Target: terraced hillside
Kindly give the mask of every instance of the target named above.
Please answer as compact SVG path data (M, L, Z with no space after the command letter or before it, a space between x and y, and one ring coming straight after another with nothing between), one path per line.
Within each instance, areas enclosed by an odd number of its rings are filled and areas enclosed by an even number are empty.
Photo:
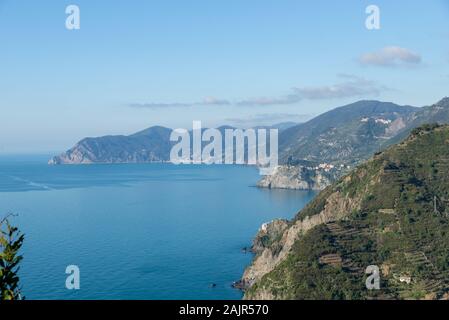
M247 288L244 298L275 299L441 299L449 296L449 126L436 125L423 126L413 130L405 141L380 153L322 192L290 222L268 224L260 230L255 240L255 259L245 272L242 282ZM368 290L365 285L366 276L365 271L369 265L379 266L381 281L380 290Z

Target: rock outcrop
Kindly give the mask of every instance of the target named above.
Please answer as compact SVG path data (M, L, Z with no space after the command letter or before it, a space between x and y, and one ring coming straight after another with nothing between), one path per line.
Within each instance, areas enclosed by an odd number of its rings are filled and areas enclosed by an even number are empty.
M259 230L253 242L253 251L257 254L251 265L246 269L242 278L243 282L251 285L262 278L266 274L274 269L289 253L292 246L299 236L311 229L322 224L343 219L351 212L359 208L360 199L345 197L338 191L330 194L326 198L326 202L323 209L317 214L310 216L306 216L290 223L284 220L275 220L269 223L263 224Z
M329 172L324 171L324 170L309 168L302 166L281 165L277 167L271 175L264 176L257 184L257 186L262 188L279 189L311 190L322 190L334 182L336 173L335 171Z

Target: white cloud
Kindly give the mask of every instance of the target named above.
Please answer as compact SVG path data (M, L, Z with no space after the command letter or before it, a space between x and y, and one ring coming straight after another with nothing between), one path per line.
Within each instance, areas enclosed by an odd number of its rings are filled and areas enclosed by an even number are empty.
M380 51L368 53L363 54L359 59L359 62L364 65L369 65L387 67L392 67L404 65L417 65L421 63L422 59L420 55L408 49L396 46L390 46L382 49Z
M383 91L388 89L382 86L377 85L374 81L367 80L363 78L352 75L340 74L339 77L345 79L345 81L332 85L313 87L296 88L294 89L301 98L312 100L344 98L372 95L379 95Z
M182 107L205 106L218 106L229 105L230 103L228 100L215 98L216 97L208 97L198 102L187 103L183 102L163 103L133 103L128 106L135 108L146 108L150 109L165 108L177 108Z
M140 103L130 104L131 107L140 108L159 108L205 106L223 106L230 105L237 106L254 107L261 106L290 105L295 104L303 100L309 100L332 99L368 96L378 96L381 92L389 89L374 82L357 76L345 74L339 74L340 82L330 85L310 87L297 87L291 88L289 93L283 95L268 97L269 96L234 100L221 99L209 97L199 102L189 103L184 102L168 103Z
M256 114L245 118L228 118L224 120L230 123L242 126L267 125L270 125L275 123L284 122L302 122L310 119L313 115L302 114L280 113L264 113L260 114Z
M267 97L251 98L238 101L237 102L236 104L240 106L259 106L276 105L280 105L293 104L299 102L302 98L296 94L290 94L288 95L276 97Z
M208 97L203 100L203 101L198 104L203 105L229 105L230 103L228 100L215 98L216 97Z

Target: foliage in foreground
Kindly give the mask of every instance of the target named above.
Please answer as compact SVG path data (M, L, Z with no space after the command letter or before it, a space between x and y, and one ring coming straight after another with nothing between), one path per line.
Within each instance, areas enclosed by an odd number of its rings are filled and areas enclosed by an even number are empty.
M23 257L19 253L24 241L24 235L15 227L11 225L8 216L0 221L0 300L19 300L23 298L21 295L20 290L18 272L20 268L19 264Z

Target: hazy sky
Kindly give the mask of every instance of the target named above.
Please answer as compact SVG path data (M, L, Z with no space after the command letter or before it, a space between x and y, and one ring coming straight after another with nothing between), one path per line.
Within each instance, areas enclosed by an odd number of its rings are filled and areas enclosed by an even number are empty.
M45 1L0 0L0 153L59 151L67 149L83 137L111 134L128 134L156 124L174 127L191 127L192 120L201 120L205 125L271 123L290 120L299 121L341 105L361 99L375 99L419 106L430 104L449 94L449 1L440 0L424 1L361 1L239 0L139 1L63 0ZM381 30L368 30L365 26L365 7L375 3L380 9ZM67 30L65 8L71 4L79 5L81 14L81 30Z

